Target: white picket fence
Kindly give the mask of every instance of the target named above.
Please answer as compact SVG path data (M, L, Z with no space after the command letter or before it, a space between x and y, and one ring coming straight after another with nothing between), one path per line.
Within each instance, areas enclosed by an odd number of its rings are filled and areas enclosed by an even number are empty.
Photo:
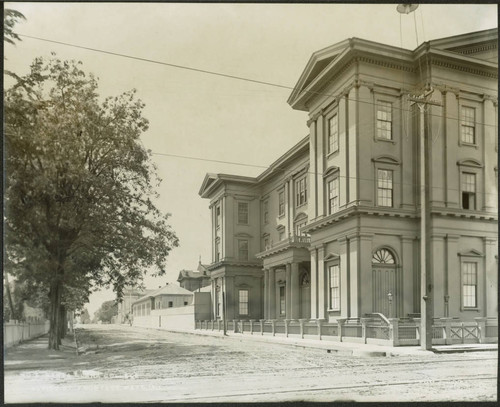
M48 320L47 321L32 323L27 323L14 321L4 322L3 327L4 349L18 344L22 342L30 339L35 338L48 333L50 324Z

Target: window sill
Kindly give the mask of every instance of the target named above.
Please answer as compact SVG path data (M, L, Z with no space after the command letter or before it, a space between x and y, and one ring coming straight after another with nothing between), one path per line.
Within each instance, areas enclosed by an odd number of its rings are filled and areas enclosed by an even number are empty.
M332 152L327 153L326 158L328 158L328 159L334 156L339 154L339 149L336 150Z
M297 209L303 207L307 205L307 202L304 203L299 205L298 204L295 208Z
M278 215L278 219L283 219L285 216L284 212L283 214Z
M342 311L339 309L327 309L327 312L332 313L339 313Z
M377 142L381 141L382 142L387 142L395 145L396 143L396 141L392 139L388 139L377 137L375 137L375 141Z
M476 143L469 143L460 141L459 144L459 146L470 147L476 148L476 149L478 148L478 144Z
M476 312L480 312L481 310L480 308L474 307L461 307L461 311L464 312L471 311Z

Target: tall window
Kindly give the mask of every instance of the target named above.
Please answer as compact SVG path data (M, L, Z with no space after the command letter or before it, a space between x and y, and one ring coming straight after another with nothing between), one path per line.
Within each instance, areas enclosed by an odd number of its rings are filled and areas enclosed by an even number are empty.
M279 289L280 307L280 315L282 316L286 314L286 305L285 290L285 286L280 286Z
M339 147L338 132L338 117L336 113L332 118L329 119L328 124L328 153L332 153L338 151Z
M248 290L239 290L239 315L248 315Z
M221 260L221 243L220 238L217 238L216 241L216 246L215 261L217 262Z
M392 104L388 102L380 101L377 104L377 138L385 139L388 140L392 140Z
M238 259L241 260L248 260L248 240L238 240Z
M295 236L306 236L307 234L303 232L302 232L301 228L307 224L307 217L297 221L295 224Z
M461 141L464 143L475 144L475 109L471 107L461 106Z
M332 214L338 211L339 207L339 182L338 177L328 182L328 214Z
M377 204L380 206L393 207L393 171L387 170L377 169Z
M340 310L340 269L339 265L333 265L329 267L329 291L330 310Z
M473 262L462 262L462 300L464 308L477 308L477 263Z
M296 205L297 207L307 203L307 190L306 177L303 177L295 182L296 192Z
M216 227L218 228L220 226L221 222L221 210L220 205L217 205L216 208Z
M244 202L238 202L238 223L241 224L248 224L248 203Z
M279 241L281 241L285 239L285 229L283 228L278 230L279 236Z
M221 317L222 313L222 308L223 302L222 291L221 287L217 286L216 288L217 294L217 307L216 309L217 317Z
M269 201L267 200L266 199L263 203L263 218L264 224L267 224L269 221L269 210L268 212Z
M284 191L280 191L279 194L279 215L280 217L285 215L285 198Z
M465 209L474 210L476 207L476 175L472 173L465 173L465 171L462 175L462 208Z

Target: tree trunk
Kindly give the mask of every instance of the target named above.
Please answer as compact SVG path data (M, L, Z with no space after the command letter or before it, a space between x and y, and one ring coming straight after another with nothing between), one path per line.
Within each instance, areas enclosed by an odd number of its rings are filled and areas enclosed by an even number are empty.
M5 286L9 304L11 315L10 319L17 319L16 316L16 311L15 311L12 298L10 288L8 277L8 273L6 271L5 273Z
M62 282L58 277L54 282L52 282L49 295L50 299L50 307L49 311L50 315L50 321L49 338L48 349L59 350L59 346L61 342L60 333L61 316L60 309L60 304L62 295Z
M64 338L66 334L67 328L66 330L67 324L66 309L64 305L61 305L59 308L60 316L59 335L60 339Z

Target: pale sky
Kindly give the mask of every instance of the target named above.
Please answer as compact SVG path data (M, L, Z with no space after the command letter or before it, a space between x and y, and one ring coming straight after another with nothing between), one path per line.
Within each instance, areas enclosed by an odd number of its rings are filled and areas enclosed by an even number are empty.
M131 3L45 3L6 3L4 8L13 8L23 13L27 20L17 25L14 30L21 34L158 61L293 87L313 52L351 37L356 37L411 49L423 41L497 27L497 5L468 4L420 5L415 15L399 15L394 4L221 4ZM5 45L5 69L24 75L35 57L56 53L59 58L81 60L85 71L92 72L98 77L100 96L113 96L134 88L146 105L144 115L150 122L150 128L143 138L144 145L154 152L263 166L269 165L308 133L306 112L293 111L286 102L291 90L144 62L27 38L15 46ZM151 289L176 280L180 269L196 269L200 255L203 263L211 262L209 203L197 195L206 172L219 172L256 176L265 169L158 155L153 155L162 181L158 206L172 215L170 221L180 240L180 246L169 255L166 277L158 278L146 277L145 284ZM109 289L92 294L88 309L92 316L103 301L115 298ZM5 86L12 84L7 78Z

